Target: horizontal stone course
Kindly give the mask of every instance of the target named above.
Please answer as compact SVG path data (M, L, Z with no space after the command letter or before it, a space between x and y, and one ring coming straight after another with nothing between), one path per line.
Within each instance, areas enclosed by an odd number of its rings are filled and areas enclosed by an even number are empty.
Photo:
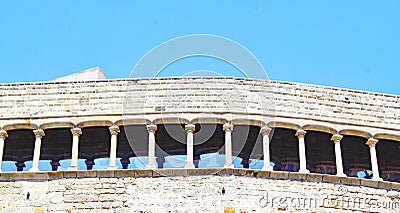
M183 178L193 176L230 176L255 178L281 180L289 180L311 182L319 182L341 184L352 186L365 186L374 188L391 189L400 191L400 183L381 181L377 181L352 177L339 177L334 175L330 175L311 173L286 172L282 171L265 171L246 169L218 169L166 169L144 170L100 170L78 171L36 172L38 173L26 172L10 172L0 173L0 182L7 183L23 181L45 182L62 179L69 180L69 182L64 182L68 185L73 184L74 180L79 179L84 179L86 183L94 184L92 183L113 184L117 187L120 183L121 178L149 178L172 177Z

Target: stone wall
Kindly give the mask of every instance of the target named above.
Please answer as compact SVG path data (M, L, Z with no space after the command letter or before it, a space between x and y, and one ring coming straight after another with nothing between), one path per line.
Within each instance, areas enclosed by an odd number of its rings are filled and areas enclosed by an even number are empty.
M0 212L138 212L221 212L225 209L231 208L239 212L270 212L293 211L320 212L348 212L352 211L361 212L400 212L400 183L395 183L317 174L306 174L283 172L267 172L239 169L197 169L193 170L181 169L168 170L142 170L90 171L35 173L0 173ZM224 187L225 193L221 193Z
M159 78L155 79L129 79L74 82L50 82L7 84L0 84L0 121L15 119L36 119L52 117L61 117L103 115L120 115L125 113L138 114L150 114L179 112L180 113L201 113L205 112L218 113L226 113L230 112L275 115L279 117L288 117L317 120L345 124L364 125L395 130L400 130L400 96L311 85L295 83L273 81L269 82L257 80L234 78ZM267 106L257 99L260 95L267 100L272 97L275 101L272 108L267 110ZM124 104L127 99L130 104ZM226 101L230 102L228 107Z

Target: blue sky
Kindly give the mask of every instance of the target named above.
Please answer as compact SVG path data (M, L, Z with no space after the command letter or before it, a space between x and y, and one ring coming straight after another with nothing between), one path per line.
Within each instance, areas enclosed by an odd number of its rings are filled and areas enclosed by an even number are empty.
M52 79L99 65L111 79L128 77L133 67L143 55L158 44L173 38L190 34L214 34L234 40L249 49L259 60L266 70L270 79L308 83L390 93L400 94L400 1L396 0L374 1L370 0L300 1L147 1L141 2L126 1L17 1L1 1L0 6L0 56L1 82L43 81ZM181 70L213 69L227 75L237 75L231 66L207 59L192 58L180 61L167 67L165 75Z

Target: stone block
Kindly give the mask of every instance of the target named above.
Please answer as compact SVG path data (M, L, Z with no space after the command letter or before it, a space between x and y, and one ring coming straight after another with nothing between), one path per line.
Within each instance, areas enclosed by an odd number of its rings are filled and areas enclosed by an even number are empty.
M346 185L356 186L360 186L361 183L361 179L356 177L340 177L340 183Z
M188 171L188 175L191 176L210 175L213 175L218 173L219 169L220 170L222 169L214 168L202 168L200 169L189 169Z
M256 178L258 176L259 170L245 170L245 176L248 177Z
M288 177L290 180L303 181L307 180L307 175L309 174L303 173L293 172L289 172L289 176Z
M361 186L371 187L376 188L378 187L379 181L376 181L368 179L361 179Z
M15 180L15 176L14 174L16 173L12 172L6 172L8 173L3 172L5 173L0 173L0 181L4 181L6 182L13 181Z
M188 176L188 169L174 169L173 171L173 175L176 176Z
M340 179L341 177L334 175L324 175L322 178L322 182L329 183L334 183L338 184L340 183Z
M307 175L307 181L312 182L322 182L324 175L325 174L310 173L308 174Z
M135 175L134 170L116 170L115 172L114 170L114 175L116 178L125 177L135 177Z
M270 177L271 171L259 171L257 175L258 178L262 178L269 179Z
M89 170L85 171L78 171L77 174L77 178L90 178L97 177L97 171L95 170Z
M273 171L270 173L270 177L271 179L286 180L289 178L289 172L281 171Z
M173 171L175 170L173 169L154 169L153 172L153 177L169 177L174 176Z
M63 177L63 172L59 171L55 171L51 172L48 172L48 180L55 180L62 179Z
M142 170L134 170L134 176L137 177L151 177L153 176L153 172L152 170L144 169Z
M378 184L378 188L383 189L385 189L390 190L392 187L392 183L388 181L379 181Z
M218 171L217 175L225 176L229 176L234 174L234 169L230 168L225 168L221 169L220 171Z
M391 189L393 190L400 191L400 183L394 182L392 182L391 185Z
M48 178L47 173L48 172L18 172L13 174L15 174L15 181L25 180L42 181L47 181Z
M96 177L101 178L113 178L115 174L114 172L116 171L113 170L97 170L96 173Z
M77 172L79 171L63 171L62 174L63 172L63 177L66 178L76 178L77 176Z
M236 168L232 170L234 171L233 172L234 176L246 176L246 169Z

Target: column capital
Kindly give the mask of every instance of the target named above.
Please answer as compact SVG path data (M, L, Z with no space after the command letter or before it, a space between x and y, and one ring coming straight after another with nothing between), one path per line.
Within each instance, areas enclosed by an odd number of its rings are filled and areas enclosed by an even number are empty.
M5 139L9 136L8 135L6 131L4 130L0 130L0 138Z
M365 144L369 146L369 147L376 146L376 145L378 142L378 140L373 138L372 138L368 139L368 140Z
M195 128L195 125L191 124L187 124L186 126L185 124L185 131L188 132L194 132Z
M157 131L157 125L153 124L150 124L146 126L148 131L150 132L154 132Z
M338 134L334 134L333 136L332 134L331 141L333 141L335 143L340 143L343 137L342 135Z
M79 128L72 128L71 131L74 137L75 136L80 136L82 134L82 130Z
M225 123L223 126L223 131L227 132L228 131L232 132L233 130L233 125L228 123Z
M120 130L118 126L116 125L111 126L109 128L109 132L110 130L111 135L118 135L120 132Z
M271 131L271 128L267 127L263 127L260 129L260 133L264 136L265 135L269 135Z
M33 130L33 132L36 138L38 137L41 138L44 136L45 136L45 132L41 129L36 129L38 130Z
M307 132L306 131L302 129L298 129L296 132L295 136L297 136L299 138L304 138Z

